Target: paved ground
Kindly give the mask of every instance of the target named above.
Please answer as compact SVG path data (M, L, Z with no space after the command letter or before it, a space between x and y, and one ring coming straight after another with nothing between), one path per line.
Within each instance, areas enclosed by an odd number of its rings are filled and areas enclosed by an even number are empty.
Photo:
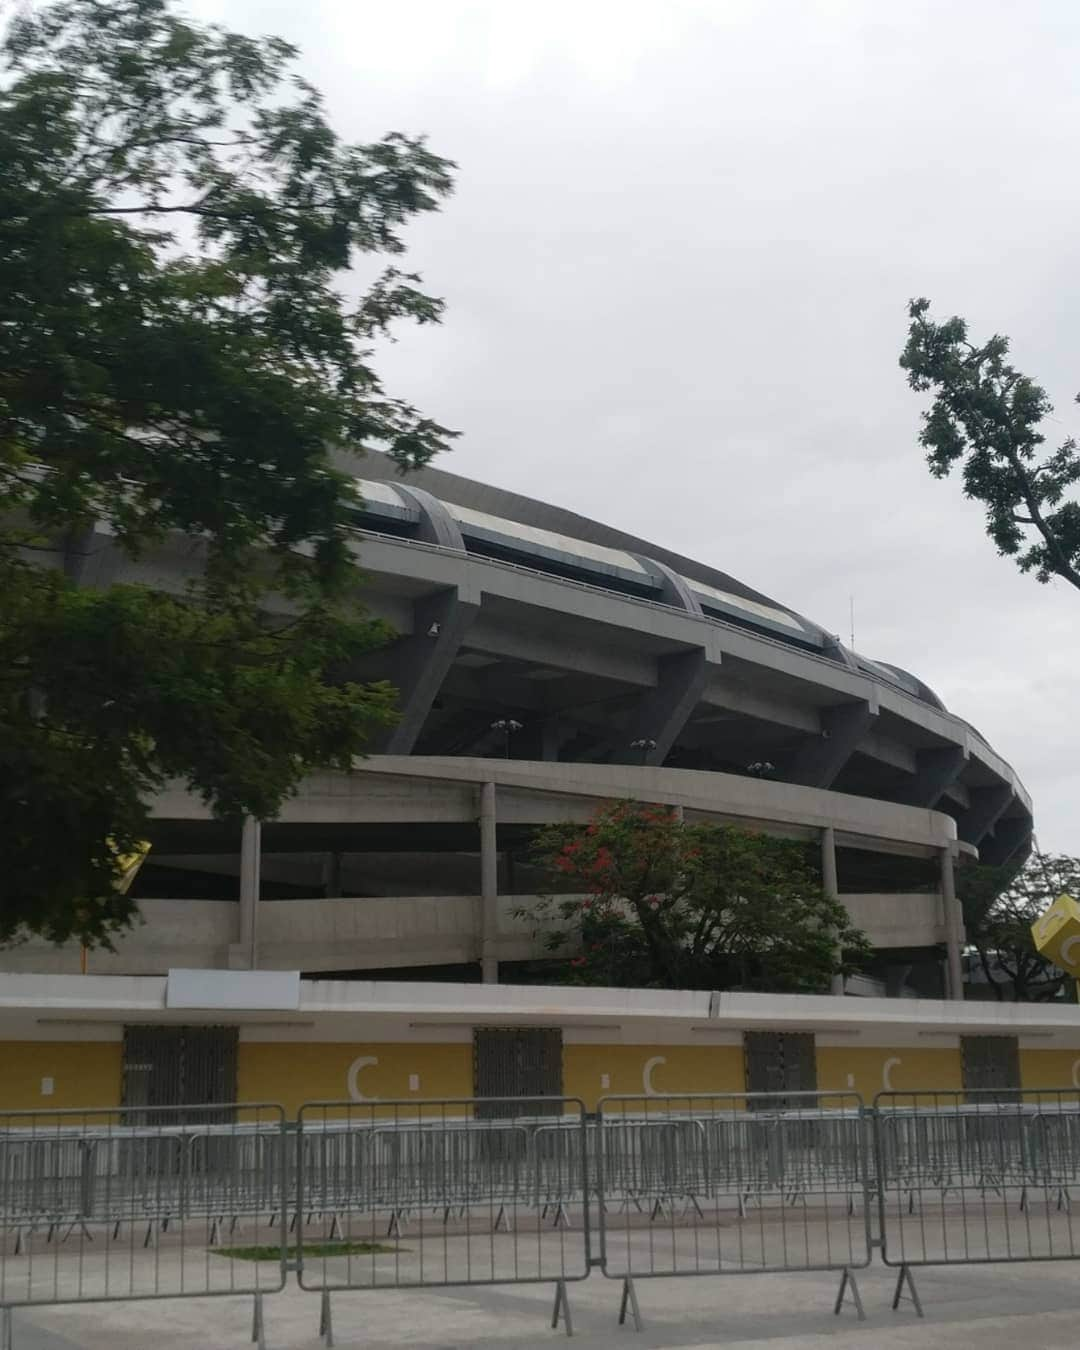
M836 1286L831 1275L757 1276L640 1281L638 1291L645 1328L640 1335L616 1325L620 1286L597 1276L570 1290L576 1343L588 1350L627 1346L648 1350L685 1350L720 1345L736 1350L818 1350L828 1342L848 1350L899 1350L903 1347L932 1347L936 1350L1074 1350L1080 1309L1080 1265L1069 1262L928 1269L917 1276L927 1316L920 1322L908 1304L892 1313L890 1274L878 1265L858 1276L868 1321L859 1323L850 1304L838 1319L831 1310ZM549 1286L338 1294L332 1304L338 1350L402 1347L411 1350L445 1350L476 1345L484 1350L550 1350L565 1338L549 1328L553 1289ZM239 1350L250 1342L251 1300L227 1298L218 1300L180 1300L17 1311L14 1316L14 1350ZM265 1300L268 1350L317 1350L319 1297L292 1287Z

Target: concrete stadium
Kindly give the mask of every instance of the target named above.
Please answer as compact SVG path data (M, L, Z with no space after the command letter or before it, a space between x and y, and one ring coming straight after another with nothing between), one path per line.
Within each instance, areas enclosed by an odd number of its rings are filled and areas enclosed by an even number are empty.
M688 818L732 821L821 843L823 876L871 938L881 958L871 978L848 992L960 992L961 927L954 896L954 863L975 857L998 864L1025 857L1033 831L1030 799L1012 768L914 674L855 653L822 627L724 572L570 512L433 468L402 480L382 455L341 461L360 477L365 506L356 521L356 552L368 578L364 602L400 634L353 675L391 680L400 690L401 722L352 775L315 776L275 821L229 829L182 789L154 802L153 852L135 884L144 920L112 953L92 953L91 971L111 975L163 974L173 967L297 969L304 973L497 981L545 954L541 939L518 913L542 884L527 857L532 831L549 820L583 819L600 801L622 797L670 803ZM179 537L153 555L130 561L100 529L79 563L82 585L124 580L179 586L199 565L198 544ZM79 971L80 951L30 942L0 954L0 970L59 974Z

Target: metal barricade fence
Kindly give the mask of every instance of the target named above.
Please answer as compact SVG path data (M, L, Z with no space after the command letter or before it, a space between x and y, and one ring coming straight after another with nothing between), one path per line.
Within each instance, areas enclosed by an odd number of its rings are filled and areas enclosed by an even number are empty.
M567 1284L587 1278L593 1264L624 1284L622 1313L641 1325L634 1282L645 1277L807 1271L842 1272L837 1311L848 1288L863 1316L854 1271L868 1265L874 1245L898 1272L893 1307L906 1287L921 1316L912 1270L917 1266L1080 1258L1071 1200L1080 1180L1080 1089L1001 1093L917 1092L879 1094L869 1112L852 1092L606 1097L591 1117L577 1098L306 1103L288 1134L282 1107L266 1105L0 1113L0 1345L10 1345L10 1308L59 1303L238 1294L255 1296L254 1339L262 1340L262 1295L284 1288L287 1270L322 1297L322 1332L332 1344L330 1296L333 1290L547 1282L557 1287L553 1323L571 1324ZM295 1264L286 1245L295 1229Z
M566 1284L587 1278L590 1267L590 1230L585 1111L577 1098L398 1101L306 1103L298 1112L296 1150L297 1273L300 1286L322 1293L321 1333L332 1344L331 1293L336 1290L543 1282L557 1286L553 1326L562 1317L570 1329Z
M1074 1223L1070 1196L1080 1168L1080 1090L1047 1089L1035 1091L881 1093L875 1099L874 1121L877 1192L882 1255L885 1264L898 1268L897 1296L906 1280L918 1306L910 1271L915 1266L1071 1259L1080 1258L1080 1226Z
M255 1295L253 1338L262 1341L262 1294L283 1289L286 1276L285 1225L285 1121L280 1105L196 1106L0 1113L0 1309L4 1309L4 1334L10 1341L10 1308L45 1304L219 1295ZM218 1245L227 1230L232 1246Z
M623 1281L622 1321L630 1308L636 1325L641 1326L634 1281L648 1277L835 1270L843 1275L836 1309L850 1286L860 1318L863 1311L852 1271L870 1264L871 1245L867 1138L861 1100L852 1093L768 1095L746 1094L608 1097L600 1102L597 1117L599 1251L604 1275Z

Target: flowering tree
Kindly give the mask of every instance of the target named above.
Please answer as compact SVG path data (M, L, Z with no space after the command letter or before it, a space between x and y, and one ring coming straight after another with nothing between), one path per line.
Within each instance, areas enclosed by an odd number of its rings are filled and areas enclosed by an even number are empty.
M538 833L534 858L549 871L560 894L545 895L534 914L543 924L550 952L576 951L559 972L568 982L618 986L810 992L827 990L833 974L853 972L871 950L863 934L853 927L843 906L825 894L808 849L800 843L729 826L684 823L668 808L629 801L601 806L586 827L556 824Z

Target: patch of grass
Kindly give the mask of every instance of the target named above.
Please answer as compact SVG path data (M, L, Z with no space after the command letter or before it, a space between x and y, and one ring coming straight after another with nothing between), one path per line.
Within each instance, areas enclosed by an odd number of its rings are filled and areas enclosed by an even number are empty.
M377 1254L394 1254L408 1249L376 1242L356 1241L307 1242L303 1249L305 1256L318 1257ZM215 1247L210 1249L215 1255L243 1261L277 1261L280 1256L280 1247L272 1244L238 1247ZM286 1249L286 1260L297 1260L297 1249L294 1245Z

